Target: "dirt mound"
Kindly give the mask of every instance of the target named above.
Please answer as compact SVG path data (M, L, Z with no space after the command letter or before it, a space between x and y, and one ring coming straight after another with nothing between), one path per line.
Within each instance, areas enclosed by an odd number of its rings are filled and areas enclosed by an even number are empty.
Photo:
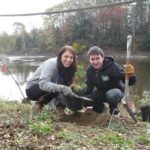
M93 126L98 125L100 124L104 126L108 125L110 119L110 115L109 113L99 114L95 112L90 109L89 109L84 113L76 113L73 115L68 115L64 114L63 110L59 110L58 112L60 117L59 120L63 122L69 122L76 123L78 125L84 125L84 126L88 125Z

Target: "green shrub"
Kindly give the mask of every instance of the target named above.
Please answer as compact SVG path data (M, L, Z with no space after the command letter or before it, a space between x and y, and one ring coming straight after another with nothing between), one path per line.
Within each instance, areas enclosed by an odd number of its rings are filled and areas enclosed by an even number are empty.
M77 67L78 69L75 75L76 79L75 84L73 88L73 90L77 92L80 91L84 90L86 88L85 79L86 73L83 65L78 65Z
M150 106L150 91L144 91L143 95L143 99L140 99L138 102L141 107L144 106Z
M84 51L87 47L88 46L77 41L75 41L75 43L74 41L72 45L75 50L76 48L77 53L80 53Z

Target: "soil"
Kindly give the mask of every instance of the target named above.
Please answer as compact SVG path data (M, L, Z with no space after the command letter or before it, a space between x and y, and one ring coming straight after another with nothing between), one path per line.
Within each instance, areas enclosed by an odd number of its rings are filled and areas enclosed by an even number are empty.
M45 107L43 111L40 113L33 112L33 106L28 104L20 104L12 102L9 102L9 104L0 104L0 149L9 150L16 149L29 150L47 150L51 149L53 150L57 149L64 150L72 150L76 149L81 150L105 150L109 149L113 150L130 149L145 150L150 148L150 128L149 123L143 122L139 119L136 125L128 115L124 113L123 116L118 118L110 116L109 112L102 114L98 114L90 109L89 109L84 113L78 113L69 116L64 113L64 108L58 108L55 110L50 110ZM47 131L47 125L51 127L51 131ZM51 123L50 118L53 118ZM9 105L6 108L5 105Z

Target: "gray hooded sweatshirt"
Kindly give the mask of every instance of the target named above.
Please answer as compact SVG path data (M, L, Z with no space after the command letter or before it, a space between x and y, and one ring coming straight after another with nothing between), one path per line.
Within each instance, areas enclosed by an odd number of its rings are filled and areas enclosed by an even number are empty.
M55 82L57 82L58 74L57 61L57 57L53 58L51 58L47 60L41 65L40 65L34 73L32 77L27 81L26 89L28 89L33 86L37 84L39 84L39 88L44 91L49 92L55 93L56 92L60 92L61 88L61 85L59 85Z

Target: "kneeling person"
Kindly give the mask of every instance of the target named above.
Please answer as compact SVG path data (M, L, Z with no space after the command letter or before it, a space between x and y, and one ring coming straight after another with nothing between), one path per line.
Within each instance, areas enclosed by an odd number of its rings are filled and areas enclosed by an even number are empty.
M85 94L90 98L94 100L94 101L89 103L85 102L85 106L93 106L93 110L99 113L101 113L105 111L105 107L104 103L108 103L109 105L110 110L110 114L115 113L113 114L118 114L119 110L117 109L118 105L121 101L124 95L125 74L124 70L126 70L126 67L131 70L129 76L129 85L133 85L136 81L136 78L134 74L134 67L131 65L125 65L125 69L114 61L114 59L110 57L104 57L104 53L102 49L97 46L94 46L89 49L88 54L89 61L90 63L87 69L86 77L86 81L87 87Z

